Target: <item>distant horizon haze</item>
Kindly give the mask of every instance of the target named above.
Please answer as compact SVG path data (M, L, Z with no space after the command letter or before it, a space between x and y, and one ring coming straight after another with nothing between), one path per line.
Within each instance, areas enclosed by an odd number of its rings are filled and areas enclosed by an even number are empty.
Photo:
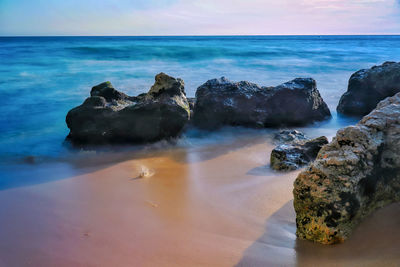
M39 37L37 38L44 37L248 37L258 37L256 36L265 37L303 37L301 36L308 37L306 36L315 37L320 36L322 37L326 36L327 37L331 36L335 37L346 36L400 36L400 33L381 33L377 34L235 34L229 34L223 35L224 34L209 35L203 34L193 35L189 34L183 35L176 34L166 35L0 35L0 37L11 37L9 38L18 37Z

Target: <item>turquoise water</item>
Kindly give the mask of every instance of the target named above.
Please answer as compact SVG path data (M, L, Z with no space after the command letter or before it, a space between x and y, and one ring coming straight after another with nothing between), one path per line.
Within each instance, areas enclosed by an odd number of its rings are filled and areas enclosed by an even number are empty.
M346 89L348 79L354 71L388 61L400 61L400 36L243 36L203 37L21 37L15 38L0 36L0 162L17 161L27 156L35 156L45 160L59 158L71 152L70 148L64 144L64 139L68 132L65 122L65 116L69 109L80 104L87 97L92 86L107 80L111 81L117 89L133 95L147 91L154 82L154 75L162 71L184 79L188 96L194 96L196 88L209 79L224 76L234 81L247 80L268 86L277 85L297 77L312 77L317 80L319 90L333 112L341 95ZM326 123L324 127L334 130L350 123L351 119L335 118L331 121ZM197 134L188 133L187 138L192 141L199 140Z

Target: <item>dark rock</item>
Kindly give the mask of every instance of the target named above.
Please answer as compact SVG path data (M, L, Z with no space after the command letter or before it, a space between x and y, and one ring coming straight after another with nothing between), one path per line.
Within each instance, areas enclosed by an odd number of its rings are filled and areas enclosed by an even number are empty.
M308 138L301 132L297 130L283 130L276 134L275 133L274 139L279 143L287 143L298 142L304 140L308 140Z
M93 87L90 93L92 97L98 96L102 97L107 101L109 102L113 100L121 100L126 99L129 97L123 93L116 90L109 81L107 81Z
M291 131L295 134L285 135L284 133L283 137L287 136L290 138L283 138L289 140L284 144L279 144L276 148L272 150L270 160L271 168L277 170L289 171L298 169L315 159L319 151L323 145L328 144L327 137L323 136L310 140L305 138L304 134L297 131ZM289 139L294 138L291 140Z
M182 79L178 78L176 79L169 76L163 73L161 73L155 76L155 82L148 93L148 95L155 97L160 96L158 95L166 94L172 97L172 96L179 95L186 95L184 89L184 83Z
M331 116L330 112L326 104L321 97L317 89L315 80L308 78L299 78L276 87L261 87L253 83L244 81L235 83L223 78L210 80L198 88L196 94L196 101L194 109L194 124L200 128L213 129L226 125L236 126L259 127L264 127L286 125L302 125L316 121L320 121Z
M193 117L194 113L195 100L197 99L194 98L187 98L188 101L191 114L191 117Z
M370 69L365 69L355 72L350 78L347 92L343 94L337 107L337 112L348 115L365 115L372 111L380 101L397 93L400 92L400 63L390 62L385 62L383 65L375 66Z
M189 103L186 98L184 90L184 84L182 80L171 77L163 73L156 75L156 82L147 94L142 94L135 97L130 97L116 90L109 82L103 83L92 88L91 97L87 98L83 104L69 111L66 118L67 125L70 130L69 139L77 143L143 142L150 142L162 139L175 137L179 135L190 117Z
M400 92L394 96L386 99L379 103L375 110L365 116L357 125L347 127L338 131L333 141L321 149L316 159L307 170L299 174L294 184L294 207L296 212L297 236L302 239L306 239L325 244L331 244L341 242L347 239L358 223L375 210L393 202L400 201Z
M195 100L197 99L193 98L187 98L189 104L190 110L194 110Z

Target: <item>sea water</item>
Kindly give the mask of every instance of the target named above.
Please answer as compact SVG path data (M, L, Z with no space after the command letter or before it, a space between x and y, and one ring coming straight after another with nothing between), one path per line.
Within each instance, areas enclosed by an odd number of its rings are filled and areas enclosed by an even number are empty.
M189 97L195 96L196 88L208 80L224 76L233 81L247 80L265 86L274 86L298 77L311 77L315 79L322 96L329 106L334 115L333 119L317 127L311 126L311 130L324 133L323 129L336 130L352 122L350 118L336 117L335 110L340 97L346 90L349 77L355 71L388 61L400 61L400 36L221 36L181 37L0 37L0 161L4 164L20 161L28 156L43 161L62 158L66 155L70 155L71 150L64 140L69 132L65 122L65 116L70 109L82 103L89 94L91 87L104 81L111 81L115 88L131 95L147 92L154 82L154 76L161 71L173 76L182 78L185 82L185 89ZM232 134L209 135L191 131L182 138L191 143L206 143L215 139L232 137Z

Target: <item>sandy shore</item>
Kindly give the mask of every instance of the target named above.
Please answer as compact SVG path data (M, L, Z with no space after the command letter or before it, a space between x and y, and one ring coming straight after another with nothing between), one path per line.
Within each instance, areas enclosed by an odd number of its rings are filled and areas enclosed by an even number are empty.
M285 174L274 172L268 168L271 145L262 140L253 140L246 145L209 147L201 150L186 148L174 149L98 168L79 175L65 175L64 179L47 180L39 184L15 187L0 191L0 266L235 266L290 266L294 265L307 266L339 265L344 266L398 266L400 262L400 204L394 204L379 211L362 223L351 238L344 245L324 246L297 240L295 234L295 216L292 205L292 185L298 171ZM142 171L151 175L142 178Z

